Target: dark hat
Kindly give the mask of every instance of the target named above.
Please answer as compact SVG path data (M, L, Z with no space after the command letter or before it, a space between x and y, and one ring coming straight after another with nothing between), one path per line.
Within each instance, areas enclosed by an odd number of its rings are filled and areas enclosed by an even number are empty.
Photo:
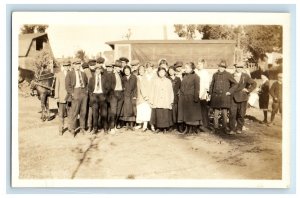
M80 59L76 59L71 63L76 65L81 64L81 60Z
M269 72L267 71L265 71L260 74L263 75L267 77L269 80Z
M122 62L120 60L116 60L114 64L114 67L122 67Z
M132 60L131 62L131 66L137 66L140 62L137 60Z
M245 65L245 63L241 61L241 62L236 63L233 65L237 68L243 68Z
M102 57L98 57L100 58L97 58L96 62L99 64L103 64L105 61L106 60Z
M125 57L120 57L119 59L121 62L124 61L127 63L129 62L129 59Z
M82 68L84 69L89 68L89 64L85 62L82 64Z
M88 61L88 65L91 66L95 66L96 64L96 60L95 59L91 59Z
M69 61L65 61L61 64L64 66L71 66L71 62L68 60Z
M227 65L225 60L221 60L221 62L217 65L220 67L228 68L227 67Z
M175 68L180 67L184 66L183 65L183 62L181 61L176 61L174 65Z
M115 63L111 62L104 65L107 67L114 67L115 65Z

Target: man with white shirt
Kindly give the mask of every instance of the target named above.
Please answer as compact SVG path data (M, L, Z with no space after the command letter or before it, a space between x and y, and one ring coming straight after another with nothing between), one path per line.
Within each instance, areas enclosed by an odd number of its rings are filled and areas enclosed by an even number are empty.
M80 70L81 68L81 61L77 59L73 63L74 70L71 71L67 73L65 81L65 84L68 96L66 97L71 98L72 103L70 111L69 124L69 130L75 137L76 121L79 113L80 117L80 132L85 133L86 124L86 120L87 104L88 96L87 87L88 79L85 73Z
M67 117L67 93L65 85L65 79L71 65L70 61L65 61L62 63L62 67L60 72L56 74L55 93L55 99L57 100L58 106L59 128L59 135L63 135L65 117Z
M107 132L107 95L108 91L107 78L102 67L103 66L96 65L94 74L90 80L88 86L88 88L90 96L90 105L92 106L93 116L93 133L95 134L97 133L99 128L98 124L99 116L99 111L100 113L101 120L101 124L103 127L105 132Z
M210 88L211 76L206 69L204 69L206 62L204 59L199 59L198 61L196 73L199 76L200 80L200 89L199 93L200 103L202 118L202 125L200 126L200 130L203 131L208 131L207 127L208 127L209 120L208 115L208 101L207 103L208 98L209 88Z

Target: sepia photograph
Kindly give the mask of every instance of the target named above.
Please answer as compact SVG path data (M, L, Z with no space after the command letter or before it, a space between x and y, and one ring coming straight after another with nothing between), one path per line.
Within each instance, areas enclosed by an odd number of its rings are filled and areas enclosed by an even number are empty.
M12 20L12 187L216 187L255 188L288 188L290 184L290 108L289 97L291 68L290 59L290 17L288 13L231 13L169 12L13 12Z

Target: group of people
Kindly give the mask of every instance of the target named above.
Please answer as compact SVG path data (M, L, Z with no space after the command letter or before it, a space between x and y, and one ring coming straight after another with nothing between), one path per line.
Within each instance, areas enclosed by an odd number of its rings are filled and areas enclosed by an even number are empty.
M235 64L235 72L232 74L226 71L227 64L222 60L218 65L218 71L211 76L205 68L206 60L198 59L197 65L192 62L185 63L178 61L173 65L169 65L166 59L159 60L157 65L150 62L141 65L137 59L130 62L126 57L122 57L113 63L105 63L105 59L101 57L96 59L91 59L86 64L79 60L63 63L61 72L56 74L55 97L58 103L59 127L59 134L62 135L65 128L65 118L68 117L68 129L73 135L78 127L78 117L79 119L79 132L84 133L88 132L96 134L101 130L113 134L123 127L127 130L139 130L145 131L150 130L155 132L175 130L183 134L201 131L208 131L217 132L221 130L228 134L242 133L249 95L256 87L256 82L247 74L243 72L244 64L240 63ZM209 110L213 110L213 128L209 126ZM276 90L277 101L281 101Z

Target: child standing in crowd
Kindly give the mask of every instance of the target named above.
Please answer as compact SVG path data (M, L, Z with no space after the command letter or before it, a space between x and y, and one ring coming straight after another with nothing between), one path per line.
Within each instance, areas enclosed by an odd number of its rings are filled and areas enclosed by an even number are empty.
M124 102L122 110L120 119L126 122L126 129L134 130L134 125L136 113L135 112L136 105L137 91L137 78L136 76L131 74L131 69L129 66L125 66L123 70L124 76L122 79L124 88Z
M222 127L225 131L226 130L228 117L228 111L231 105L231 95L234 91L237 83L233 77L234 76L225 70L227 66L226 62L222 60L218 66L218 71L213 75L212 80L210 87L210 93L211 97L210 106L214 111L214 125L213 132L216 132L219 128L219 115L221 112L222 118Z
M137 85L137 112L136 123L138 124L135 129L139 129L142 128L143 123L143 127L142 131L144 132L147 130L148 122L150 121L151 113L151 108L149 102L149 98L151 87L151 79L147 78L145 74L145 67L143 66L139 66L138 70Z
M204 68L206 64L206 61L203 59L199 59L198 61L196 73L199 76L200 80L200 88L199 93L201 112L202 122L200 128L201 131L208 131L208 125L209 121L208 114L208 101L207 103L208 98L209 88L211 80L211 77L207 70Z
M267 116L268 114L269 96L269 80L268 78L269 76L267 72L263 72L261 75L262 84L261 85L259 89L259 108L263 110L264 120L259 122L262 124L267 124L268 120Z
M152 90L150 96L150 103L152 107L151 119L150 122L152 126L151 127L151 131L155 131L154 125L157 129L164 129L164 133L168 129L173 125L172 120L172 104L174 100L174 95L171 81L166 77L166 69L162 67L159 67L157 73L159 78L155 78L152 82Z
M271 118L271 122L268 124L274 124L274 122L275 116L278 111L278 109L281 115L281 120L282 118L282 73L277 74L278 80L273 83L270 89L270 95L272 96L273 100L272 109Z
M193 62L190 62L185 64L185 71L186 75L184 76L182 81L181 84L179 95L178 110L178 122L182 122L186 124L186 129L183 133L191 133L196 132L196 126L200 126L201 116L201 109L199 103L200 102L199 95L199 90L200 81L199 77L195 72L195 66Z
M175 129L179 130L178 121L178 104L179 90L181 86L181 81L179 77L175 76L175 68L174 66L170 66L168 71L169 77L170 81L171 79L173 89L174 97L174 99L172 109L172 117L174 125L174 129Z

